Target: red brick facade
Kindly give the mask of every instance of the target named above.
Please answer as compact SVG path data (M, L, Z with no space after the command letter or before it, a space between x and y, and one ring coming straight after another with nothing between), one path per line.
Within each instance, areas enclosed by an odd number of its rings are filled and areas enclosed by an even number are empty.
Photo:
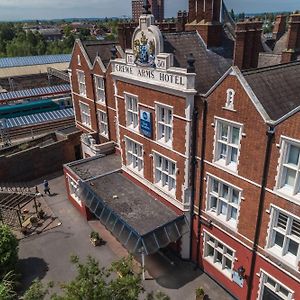
M200 267L239 299L266 299L267 283L268 278L275 280L277 287L281 287L287 291L289 299L299 299L299 268L270 249L271 232L275 222L273 217L280 212L297 219L300 214L299 199L287 196L277 191L280 160L283 150L282 138L288 138L300 143L300 113L296 113L278 124L268 124L262 111L240 71L233 67L205 97L196 96L192 89L179 91L176 87L155 81L159 70L148 73L149 80L134 74L143 74L144 66L133 66L127 61L132 53L128 52L120 59L112 60L104 72L100 62L96 61L92 67L82 47L76 43L71 64L72 93L78 127L84 132L94 132L97 136L99 144L108 140L100 136L96 110L106 111L108 117L109 139L115 141L122 158L122 169L132 180L143 187L158 199L178 212L189 213L189 204L195 202L195 215L192 226L192 260L197 262ZM169 193L156 184L154 156L158 154L176 164L175 180L176 186L174 193ZM234 191L239 194L237 204L223 206L219 215L209 207L212 180L218 182L219 192L228 189L233 196ZM168 107L172 112L172 145L158 141L158 106ZM217 157L219 152L222 124L228 124L227 135L231 132L230 139L238 139L236 146L233 141L226 144L233 154L234 167L219 163ZM126 140L128 139L142 146L142 172L137 172L128 165ZM127 117L128 110L126 102L128 95L137 99L138 126L134 129L129 127ZM96 103L93 75L102 75L105 79L105 105ZM152 126L152 137L147 137L140 131L140 110L150 113ZM79 102L86 103L90 107L91 129L82 124ZM77 70L85 71L86 97L80 96L77 78ZM191 176L193 143L196 143L196 175L193 182ZM192 142L193 112L195 106L198 112L196 139ZM230 221L222 219L223 209L227 211L237 209ZM251 57L252 50L242 48L236 55ZM189 241L184 240L181 249L188 248ZM194 199L190 199L193 183L195 188ZM240 133L233 137L234 128ZM265 159L270 141L270 151ZM250 38L255 42L257 35ZM183 76L189 76L181 69ZM87 211L80 209L85 216ZM215 248L209 244L214 242ZM267 174L266 180L262 177Z

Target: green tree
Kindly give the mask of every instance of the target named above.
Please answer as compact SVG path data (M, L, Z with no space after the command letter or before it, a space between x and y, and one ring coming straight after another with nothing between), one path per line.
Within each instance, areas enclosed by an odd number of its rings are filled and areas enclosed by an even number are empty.
M12 271L15 271L17 260L18 262L18 241L17 239L8 226L4 225L0 225L0 279L2 279L5 275L6 274Z
M48 287L52 287L52 283L50 283L46 288L39 280L35 280L30 287L25 293L23 297L23 300L41 300L45 298L45 297L49 292Z

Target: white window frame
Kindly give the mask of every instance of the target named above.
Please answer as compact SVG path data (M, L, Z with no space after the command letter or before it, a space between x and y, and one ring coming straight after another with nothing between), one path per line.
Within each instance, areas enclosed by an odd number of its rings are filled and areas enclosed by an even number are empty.
M124 93L125 97L126 120L126 126L133 130L138 131L139 127L139 109L138 102L139 104L138 97L138 96L132 94L126 93Z
M136 141L132 139L125 136L125 142L126 162L126 166L133 171L141 175L143 175L144 171L144 155L143 144L139 143Z
M270 224L268 232L268 238L266 248L269 252L277 257L292 267L298 270L299 263L300 259L300 236L293 234L293 231L300 234L300 218L286 211L272 205L271 210ZM298 244L298 250L296 256L288 252L288 248L290 241ZM282 246L277 245L275 242L276 236L277 234L283 236ZM286 219L286 225L282 222ZM281 216L281 219L278 218Z
M242 190L233 185L228 183L223 180L208 173L207 174L207 192L206 211L221 221L228 226L232 227L236 229L238 223L239 217L240 206L242 194ZM236 219L231 218L231 214L232 210L236 210ZM238 194L237 195L237 203L232 201L234 193ZM212 206L212 198L216 198L216 207ZM225 191L227 187L228 192L227 193L228 197L223 197ZM214 182L216 182L218 186L218 191L215 190ZM222 212L222 209L226 206L226 211L225 216Z
M85 97L86 97L87 93L86 92L86 84L85 75L84 71L80 70L77 70L78 87L79 91L79 95Z
M105 90L105 86L104 77L99 75L94 75L94 82L95 90L96 102L105 105L106 101ZM100 83L101 81L101 85Z
M91 118L90 109L89 105L85 103L80 101L79 104L80 111L81 123L82 124L89 128L91 128ZM88 109L88 113L87 111Z
M294 291L293 291L275 278L263 270L261 270L260 273L260 288L258 300L262 300L263 298L264 288L266 287L268 288L278 296L282 298L282 300L293 300L294 298ZM288 293L287 297L283 292L282 294L281 288L286 290ZM272 282L274 283L272 285L271 281Z
M235 95L235 91L231 88L229 89L227 89L226 94L226 99L225 108L230 110L234 110L234 105Z
M107 113L105 111L101 110L97 110L98 116L99 131L100 135L101 135L108 139L108 124Z
M177 174L177 163L174 161L157 152L153 152L153 170L154 184L161 189L171 195L174 196L176 195L176 190L177 184L176 180Z
M214 145L213 162L221 166L229 169L236 172L239 162L240 151L241 145L243 126L242 124L223 119L219 118L215 118L215 128ZM233 132L233 128L239 129L238 143L236 145L230 141ZM222 139L222 125L228 126L227 134L226 139L228 140ZM234 148L237 151L236 156L236 162L232 161L231 158ZM225 155L223 155L221 151L222 149L223 144L225 148Z
M293 165L295 164L288 163L289 154L290 152L291 146L298 148L300 151L300 141L296 140L286 137L282 136L281 139L280 156L279 160L278 173L276 179L276 185L275 190L280 193L287 196L291 197L296 200L300 202L300 155L298 158L298 165ZM285 184L286 179L286 175L288 170L294 171L296 173L293 188Z
M78 189L78 185L76 181L74 179L67 175L68 184L69 186L70 195L81 207L82 205L82 203L77 194Z
M155 107L156 115L156 140L161 143L169 146L172 147L173 137L173 107L159 103L156 103ZM171 116L170 120L168 120L168 115L172 115ZM165 133L168 132L168 134Z
M79 53L77 56L77 62L78 66L81 66L81 59Z
M210 233L204 230L204 237L203 241L204 245L203 250L203 255L204 259L232 281L232 272L234 267L235 257L235 250L230 247ZM226 268L226 259L230 260L231 262L231 268ZM213 256L208 255L208 251L209 247L213 248ZM217 254L221 254L222 256L222 261L219 262L217 259ZM232 252L232 255L229 254L228 251ZM208 240L210 239L214 239L214 241ZM219 247L219 246L219 245L223 247Z

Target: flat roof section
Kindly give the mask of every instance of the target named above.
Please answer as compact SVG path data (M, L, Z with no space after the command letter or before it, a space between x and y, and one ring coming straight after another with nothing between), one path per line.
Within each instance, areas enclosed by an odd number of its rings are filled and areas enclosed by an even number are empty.
M156 199L148 194L140 187L135 184L123 175L122 170L93 180L89 183L93 191L116 213L128 224L137 231L140 235L145 235L163 225L171 222L179 216L176 213Z
M110 154L112 155L101 156L89 159L82 160L77 163L72 163L66 165L77 175L83 180L86 180L112 172L121 169L121 158L119 155L115 154Z
M172 243L177 241L183 234L187 233L187 220L183 213L178 215L168 207L153 197L126 177L122 172L122 169L114 172L104 175L88 182L79 182L79 197L89 209L114 236L132 253L138 253L142 251L148 255L152 254Z

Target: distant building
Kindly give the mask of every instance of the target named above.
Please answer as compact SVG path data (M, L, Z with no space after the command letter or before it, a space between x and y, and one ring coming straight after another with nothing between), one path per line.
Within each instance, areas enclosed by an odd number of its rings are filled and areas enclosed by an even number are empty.
M164 0L150 0L149 3L151 6L150 10L154 16L156 21L160 21L161 22L164 18ZM132 0L132 16L133 20L137 22L142 14L143 12L143 6L145 3L145 1L143 0Z

